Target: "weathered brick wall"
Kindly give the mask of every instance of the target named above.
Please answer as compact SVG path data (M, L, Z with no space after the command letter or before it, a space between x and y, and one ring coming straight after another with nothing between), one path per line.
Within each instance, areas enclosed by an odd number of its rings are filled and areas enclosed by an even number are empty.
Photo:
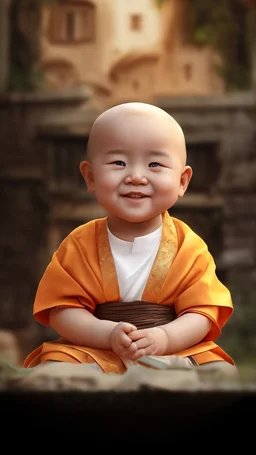
M49 127L58 120L59 124L71 124L75 110L81 122L86 121L86 114L79 115L79 109L88 99L88 92L82 92L59 95L43 93L31 95L8 95L0 97L0 206L1 210L0 239L0 329L10 330L17 335L25 354L29 352L37 343L46 329L35 324L32 314L33 301L39 280L48 260L45 256L47 248L49 225L50 199L45 174L45 158L43 153L37 153L37 141L38 131L43 127Z
M233 298L235 310L233 318L227 328L225 339L225 345L239 357L255 357L256 337L255 333L256 319L256 120L255 111L249 112L244 111L237 112L233 115L224 137L221 146L222 170L220 185L224 194L224 221L223 230L224 238L223 265L227 271L227 279Z
M252 270L256 268L256 162L256 129L255 116L245 112L238 112L233 116L222 141L220 151L222 163L222 171L220 179L220 185L225 196L224 201L224 210L225 220L224 225L225 251L223 255L223 259L227 267L231 269L235 268Z
M228 96L207 98L162 99L157 103L175 117L182 125L188 142L218 142L220 166L221 170L215 190L223 200L221 226L223 251L218 258L218 267L225 278L225 282L231 291L235 309L233 316L225 328L220 340L223 346L238 360L255 358L256 336L255 328L256 324L256 93L241 93ZM211 163L211 157L209 154L208 163L210 169Z
M33 96L5 98L0 99L0 145L3 152L0 157L0 191L1 211L0 236L0 297L2 304L0 308L0 329L10 329L18 332L22 339L27 353L49 334L46 328L36 325L32 316L33 300L39 278L47 262L45 255L48 231L48 215L52 205L45 179L43 157L36 152L35 144L38 128L60 127L65 129L89 122L84 105L89 93L81 93L75 96L71 94L46 96L42 94ZM220 177L208 198L209 208L220 195L223 200L222 238L223 251L218 260L218 264L225 272L225 279L232 292L235 306L235 313L223 335L223 343L231 353L237 356L252 355L256 344L255 328L256 320L255 302L256 258L256 186L255 123L256 109L255 94L238 94L233 96L206 98L158 99L155 103L169 112L181 123L186 136L187 142L195 144L214 143L218 146L221 169ZM208 152L209 169L211 165L211 152ZM96 113L91 113L90 123L94 120ZM197 201L197 210L201 210Z

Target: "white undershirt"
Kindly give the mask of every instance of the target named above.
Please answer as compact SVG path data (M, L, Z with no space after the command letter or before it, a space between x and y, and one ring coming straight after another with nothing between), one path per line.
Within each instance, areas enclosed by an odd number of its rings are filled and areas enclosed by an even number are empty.
M133 242L124 241L114 236L108 229L108 233L111 249L115 264L119 287L121 297L123 301L128 301L141 300L143 292L160 244L162 232L162 225L157 230L144 236L135 238ZM145 365L162 368L172 364L172 358L177 361L177 356L155 356L149 355L142 358ZM126 359L122 359L127 369L138 362L132 361ZM186 366L192 366L191 360L187 357L185 360L181 359L182 362L186 362ZM162 364L159 366L159 361Z
M147 235L135 238L132 242L122 240L114 236L108 228L108 233L111 249L115 264L120 294L123 301L128 301L141 300L143 292L160 244L162 232L162 225L157 230Z

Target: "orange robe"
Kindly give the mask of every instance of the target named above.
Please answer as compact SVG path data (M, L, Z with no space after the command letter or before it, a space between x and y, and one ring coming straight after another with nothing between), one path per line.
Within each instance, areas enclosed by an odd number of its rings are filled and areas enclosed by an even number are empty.
M192 356L198 364L219 360L224 360L234 365L233 359L214 342L221 334L221 330L232 314L233 308L230 292L218 279L215 272L215 263L204 241L183 222L170 216L167 211L163 215L163 226L161 243L142 296L142 300L163 305L173 305L178 318L189 311L207 316L212 322L211 329L202 342L175 354L183 357ZM52 308L59 307L85 308L93 313L97 305L108 302L121 301L116 272L107 233L107 216L87 223L77 228L66 237L54 254L39 284L34 304L33 312L34 318L40 323L49 327L49 312ZM98 363L106 373L123 373L126 369L123 363L112 351L74 345L60 337L57 341L44 343L27 356L24 362L24 367L33 367L47 360L53 360L77 363Z

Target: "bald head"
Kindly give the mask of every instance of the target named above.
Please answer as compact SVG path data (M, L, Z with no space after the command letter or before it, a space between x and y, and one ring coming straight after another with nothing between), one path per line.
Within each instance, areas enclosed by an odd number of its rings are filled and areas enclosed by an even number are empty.
M130 126L129 119L134 119L138 122L142 122L144 117L144 119L153 120L152 125L165 135L170 135L174 140L184 166L186 162L186 147L184 134L181 127L175 119L164 110L156 106L149 104L137 102L132 102L128 103L120 104L109 109L102 113L95 121L92 126L89 137L87 148L87 159L91 161L94 155L99 149L99 144L101 141L103 136L109 136L115 129L119 129L121 124L123 128L126 124ZM128 134L132 135L134 131L130 130Z

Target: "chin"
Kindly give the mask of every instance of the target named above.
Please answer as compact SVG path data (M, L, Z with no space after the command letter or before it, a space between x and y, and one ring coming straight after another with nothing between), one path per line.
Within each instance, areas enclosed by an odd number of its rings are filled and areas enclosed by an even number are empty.
M132 216L120 216L119 218L128 223L135 223L133 224L141 223L145 223L151 220L157 216L158 215L140 216L130 215Z

